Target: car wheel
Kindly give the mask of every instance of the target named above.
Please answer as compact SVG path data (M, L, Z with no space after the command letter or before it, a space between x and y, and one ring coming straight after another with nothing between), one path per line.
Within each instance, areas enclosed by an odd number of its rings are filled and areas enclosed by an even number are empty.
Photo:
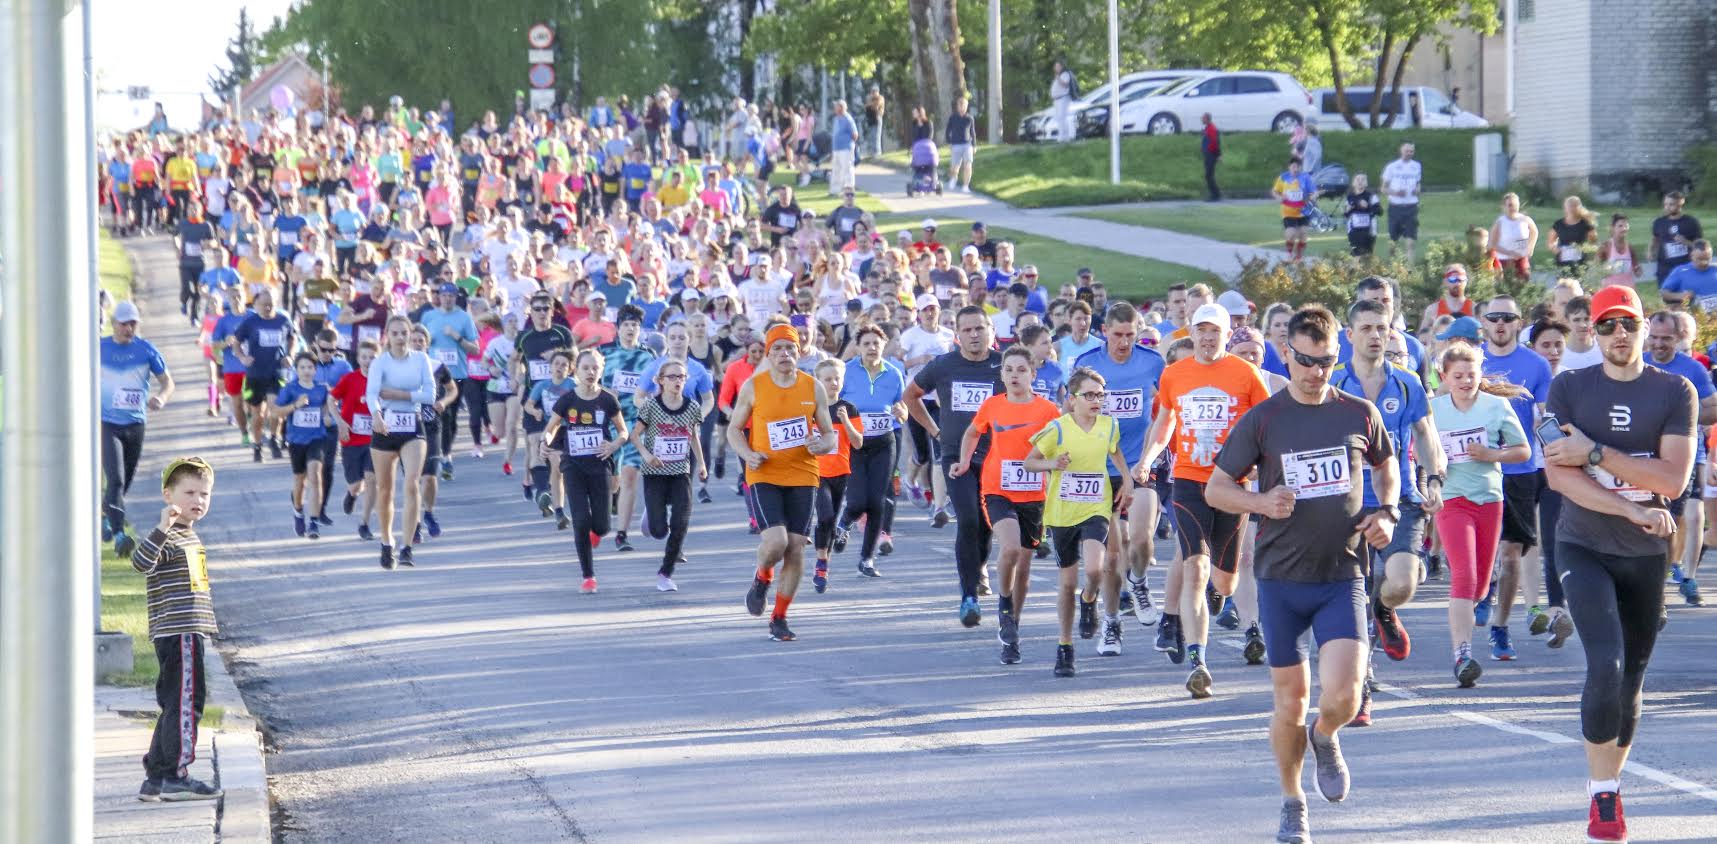
M1174 134L1180 132L1180 123L1174 115L1167 113L1161 113L1152 117L1147 125L1147 133L1153 135L1159 135Z
M1285 111L1274 117L1271 126L1272 131L1279 133L1291 133L1303 123L1303 118L1298 114L1292 111Z

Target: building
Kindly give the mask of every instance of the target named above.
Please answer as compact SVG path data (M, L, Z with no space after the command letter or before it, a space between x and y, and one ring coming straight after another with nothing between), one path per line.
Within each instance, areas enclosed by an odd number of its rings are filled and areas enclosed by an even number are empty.
M255 111L265 113L272 107L271 96L274 89L282 85L293 92L295 106L300 109L321 107L322 91L320 76L303 57L294 53L288 55L266 68L251 81L244 85L240 93L240 115L248 115Z

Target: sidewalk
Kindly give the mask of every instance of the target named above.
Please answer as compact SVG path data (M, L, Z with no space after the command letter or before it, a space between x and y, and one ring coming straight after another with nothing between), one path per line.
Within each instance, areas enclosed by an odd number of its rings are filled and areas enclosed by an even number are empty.
M259 732L227 668L217 640L205 649L205 671L208 688L204 724L200 729L191 776L221 787L225 793L221 800L147 804L136 797L144 776L141 761L148 748L158 708L153 688L120 687L98 684L95 691L94 830L95 840L135 842L268 842L272 839L268 787ZM195 356L195 336L177 312L176 291L153 289L150 281L176 277L175 270L146 265L132 240L127 249L137 267L133 295L146 315L145 335L159 346L174 366L174 351L189 348ZM198 407L194 400L179 395L161 414ZM147 249L154 265L172 262L172 250ZM182 378L180 390L193 395L198 382L193 378ZM137 660L154 659L152 651L136 653ZM181 366L174 372L194 372Z
M1256 258L1277 261L1286 259L1286 252L1232 243L1165 230L1072 216L1067 216L1079 208L1021 210L980 194L949 193L939 196L932 194L908 198L905 194L905 173L868 161L854 168L858 189L874 196L891 212L931 216L946 215L982 221L993 226L1021 230L1074 244L1198 268L1226 278L1235 273L1242 263Z

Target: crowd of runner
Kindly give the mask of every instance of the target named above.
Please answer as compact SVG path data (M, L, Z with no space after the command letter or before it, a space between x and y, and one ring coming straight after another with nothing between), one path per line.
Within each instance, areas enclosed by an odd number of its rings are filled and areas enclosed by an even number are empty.
M1459 688L1476 685L1484 648L1493 662L1517 659L1509 621L1521 597L1528 631L1554 649L1577 635L1588 654L1581 718L1590 760L1593 840L1625 838L1617 780L1638 719L1644 667L1664 618L1663 578L1673 559L1681 596L1696 606L1707 484L1699 426L1717 421L1717 388L1689 354L1693 320L1681 309L1647 314L1629 284L1586 293L1565 280L1540 305L1468 299L1466 267L1448 266L1444 294L1410 329L1393 280L1367 277L1339 309L1253 303L1237 292L1176 284L1159 303L1115 301L1089 270L1056 287L983 229L946 233L932 220L890 243L846 187L841 205L823 217L800 208L791 186L769 184L765 150L725 159L658 136L648 150L620 124L528 114L449 132L431 112L393 108L311 127L303 120L224 122L196 133L113 138L100 173L115 231L171 234L180 265L180 315L200 332L208 417L229 423L254 462L287 461L294 533L322 539L333 500L385 570L414 566L416 549L444 532L435 505L458 473L495 472L518 479L520 501L567 534L584 593L597 592L597 554L631 552L639 534L663 541L655 588L672 593L693 512L729 483L745 500L758 561L744 604L778 642L796 638L787 621L810 556L814 592L837 588L837 554L861 578L883 577L897 530L953 533L958 622L978 628L992 596L1002 663L1052 651L1055 676L1075 677L1080 640L1098 656L1120 656L1128 614L1203 699L1236 664L1269 666L1276 692L1271 741L1283 778L1282 842L1310 840L1299 761L1312 749L1318 792L1335 802L1349 789L1337 730L1371 724L1372 653L1407 660L1412 643L1397 610L1428 576L1449 578L1448 666ZM139 335L139 308L123 301L102 344L103 538L127 555L138 542L123 501L143 446L146 420L176 389L160 352ZM1057 629L1022 628L1032 565L1054 560ZM1238 632L1237 658L1211 651L1211 624ZM1312 708L1306 633L1317 645L1320 694ZM1152 593L1146 573L1168 556L1163 590Z

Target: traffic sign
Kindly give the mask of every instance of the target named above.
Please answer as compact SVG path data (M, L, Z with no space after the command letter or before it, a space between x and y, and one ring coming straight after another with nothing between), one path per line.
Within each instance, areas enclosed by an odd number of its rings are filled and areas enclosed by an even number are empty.
M527 52L527 62L532 64L541 63L552 63L555 59L555 51L552 49L529 49Z
M536 49L547 49L553 45L555 38L555 31L546 23L537 23L528 29L527 38L529 46Z
M528 77L531 87L537 89L547 89L554 87L555 73L551 64L541 63L532 66L529 71Z
M556 99L556 92L551 89L546 90L534 89L530 91L529 108L534 111L540 111L552 109Z

